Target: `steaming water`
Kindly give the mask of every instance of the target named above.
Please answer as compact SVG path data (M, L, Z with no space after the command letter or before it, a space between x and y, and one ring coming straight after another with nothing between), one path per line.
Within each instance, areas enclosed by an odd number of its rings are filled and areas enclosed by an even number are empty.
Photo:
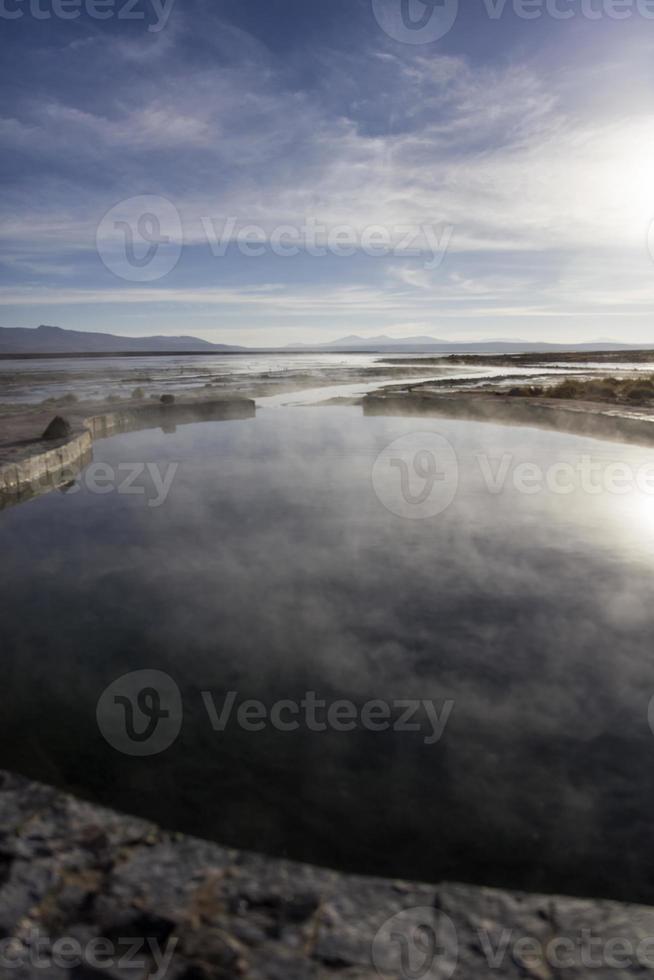
M3 711L0 717L0 764L173 827L228 843L335 866L408 878L469 880L491 884L653 901L654 883L648 860L654 841L654 739L648 723L648 702L654 691L654 497L650 494L518 492L510 475L502 492L488 493L477 456L510 454L510 474L519 463L576 462L584 453L604 464L618 459L640 468L654 459L651 451L540 431L439 420L364 418L359 408L261 409L256 420L201 424L118 437L96 444L95 458L115 465L128 462L180 463L165 504L150 508L143 497L116 493L54 493L0 514L0 588L3 599ZM440 742L425 745L426 721L420 731L245 731L232 719L223 733L213 732L201 692L211 692L218 710L229 690L271 706L279 698L300 700L309 690L325 700L432 699L439 710L448 698L456 703ZM379 502L371 483L371 464L388 441L417 430L437 431L450 439L460 458L459 492L447 512L414 522L393 515ZM163 670L183 693L184 721L177 742L158 755L142 758L121 755L104 740L96 724L96 702L108 684L135 668Z
M227 355L174 355L153 357L105 358L72 358L13 360L0 360L0 401L9 404L28 404L61 397L72 392L81 400L103 399L109 396L129 397L136 388L142 388L147 395L160 394L167 390L192 392L210 386L246 387L251 384L284 383L306 385L307 375L313 375L318 380L334 377L334 383L342 383L349 373L356 382L358 372L387 367L389 375L396 375L395 384L402 380L402 364L385 365L382 354L341 353L287 354L248 354ZM496 368L465 365L447 369L447 377L458 378L543 374L540 368ZM547 374L586 371L586 365L568 365L547 366ZM611 365L610 373L649 367L648 365ZM367 391L382 384L379 379L368 386L357 385L356 391ZM443 367L436 367L432 376L442 378L445 372ZM392 358L415 360L415 355L396 355ZM606 374L609 369L605 365L601 370ZM413 374L408 380L419 380Z
M104 398L108 395L128 396L138 386L148 392L160 392L168 387L176 391L198 389L209 383L249 381L256 377L267 377L271 380L291 380L300 373L369 368L376 365L382 355L372 354L272 354L138 356L126 358L71 358L15 360L0 360L1 401L8 403L33 403L49 398L57 398L74 391L80 400Z

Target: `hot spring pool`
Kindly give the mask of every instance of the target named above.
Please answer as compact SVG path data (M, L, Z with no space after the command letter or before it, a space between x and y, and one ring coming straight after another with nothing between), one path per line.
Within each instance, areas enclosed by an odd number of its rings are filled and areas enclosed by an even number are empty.
M112 466L178 464L164 500L158 500L147 469L131 483L145 495L78 485L0 513L3 693L0 765L177 829L237 846L359 871L415 879L456 879L535 890L595 894L651 903L654 893L648 862L654 840L654 740L647 714L654 687L654 495L642 492L524 490L515 468L526 462L544 471L560 460L625 461L635 469L653 463L653 451L535 430L432 419L364 418L358 408L262 409L254 420L205 423L120 436L95 444L95 460ZM436 432L448 439L459 457L459 490L447 511L416 521L397 516L384 506L370 480L373 461L389 442L414 432ZM123 754L107 741L96 722L97 701L119 677L133 670L163 671L179 694L179 732L170 745L152 755ZM429 701L444 727L438 734L423 714L416 730L360 724L360 710L370 701L389 704L396 721L400 702ZM341 730L292 713L308 696L327 705L346 700L358 713L354 726ZM247 699L259 700L269 714L262 724L255 708L244 727L234 714ZM222 731L213 730L210 706L219 714L230 695L235 709ZM489 490L488 474L506 474L502 487ZM286 726L269 723L276 704Z

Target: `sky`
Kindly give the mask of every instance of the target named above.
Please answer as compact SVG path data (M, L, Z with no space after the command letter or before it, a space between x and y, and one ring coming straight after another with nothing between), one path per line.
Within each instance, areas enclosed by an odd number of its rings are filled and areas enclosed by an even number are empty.
M346 334L438 337L458 341L497 338L566 342L601 340L654 342L654 0L247 0L0 0L0 173L0 326L25 328L43 323L123 334L192 334L215 342L263 346L330 341Z

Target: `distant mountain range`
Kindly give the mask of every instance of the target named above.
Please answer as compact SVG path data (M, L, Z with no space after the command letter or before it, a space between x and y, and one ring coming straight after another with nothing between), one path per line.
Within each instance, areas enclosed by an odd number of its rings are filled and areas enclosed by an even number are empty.
M322 344L297 344L279 348L249 348L235 345L215 344L190 336L167 336L127 337L111 334L70 330L54 326L41 325L37 328L0 328L0 356L82 355L195 353L199 354L253 352L254 350L287 352L333 352L340 351L390 353L502 353L611 351L649 349L654 348L654 341L650 344L623 344L608 340L578 344L555 344L503 339L473 342L453 342L428 336L395 338L384 335L369 337L350 335Z
M600 351L648 349L654 347L654 343L645 345L631 344L623 344L610 340L598 340L594 342L575 344L553 344L520 340L498 339L485 341L455 342L428 336L418 336L403 338L394 338L382 335L367 338L355 335L349 335L321 345L310 345L306 344L290 345L285 349L317 350L382 351L394 351L400 353L419 352L442 353L510 353L585 351Z
M417 336L398 339L383 335L379 335L371 337L363 337L356 335L350 335L317 346L325 348L350 349L368 349L382 347L394 347L398 345L416 347L432 346L436 345L443 346L448 346L450 342L428 336ZM296 344L294 345L287 345L287 349L309 348L315 349L316 345L306 344Z
M246 350L242 348L214 344L191 336L171 336L125 337L111 334L69 330L54 326L42 325L37 328L0 328L0 356L4 354L102 354L109 353L214 352Z

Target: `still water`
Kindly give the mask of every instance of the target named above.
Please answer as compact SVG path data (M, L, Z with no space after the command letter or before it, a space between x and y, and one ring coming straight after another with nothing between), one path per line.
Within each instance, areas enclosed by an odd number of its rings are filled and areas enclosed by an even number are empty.
M120 436L95 444L95 459L117 467L129 463L178 464L166 500L156 507L147 472L135 481L147 494L99 492L83 480L67 494L56 492L0 513L3 709L0 719L0 764L174 828L234 845L366 872L428 880L455 879L541 890L654 901L654 874L647 859L654 843L654 738L648 722L648 703L654 692L654 495L642 489L556 492L516 479L516 468L526 462L546 473L552 464L590 457L602 469L618 459L638 472L654 462L653 451L535 430L431 419L365 418L357 408L261 408L256 419L198 424ZM393 515L376 493L370 476L376 456L394 439L414 432L435 432L450 440L459 461L458 491L446 511L420 520ZM256 698L269 710L279 700L349 700L358 710L371 699L390 703L396 720L399 701L428 700L447 723L437 741L424 714L417 730L372 730L358 723L351 731L243 727L232 716L222 731L214 731L207 701L220 711L230 691L239 703ZM183 713L177 738L160 753L145 757L122 754L105 740L96 722L96 705L108 685L135 669L163 671L180 691ZM501 462L503 486L487 483Z

